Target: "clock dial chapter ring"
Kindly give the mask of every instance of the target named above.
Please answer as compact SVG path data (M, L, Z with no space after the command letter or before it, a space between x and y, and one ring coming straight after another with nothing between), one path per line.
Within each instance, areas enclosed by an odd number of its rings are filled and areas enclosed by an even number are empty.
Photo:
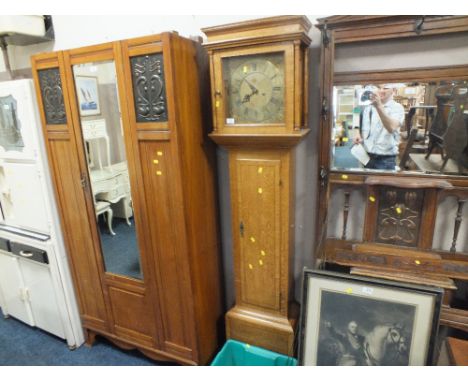
M283 122L284 106L284 68L281 61L276 57L273 61L265 57L257 57L259 58L239 59L233 59L229 72L228 89L228 97L229 111L227 115L228 120L232 123L238 124L279 123Z

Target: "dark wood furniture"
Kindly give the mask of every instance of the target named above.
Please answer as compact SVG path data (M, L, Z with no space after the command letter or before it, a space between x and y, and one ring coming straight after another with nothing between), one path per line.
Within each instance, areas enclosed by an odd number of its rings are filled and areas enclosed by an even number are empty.
M78 300L88 344L92 344L96 335L102 335L124 349L135 348L155 360L176 362L189 365L206 364L218 350L220 342L218 327L223 316L218 244L214 145L207 138L203 121L201 100L208 98L202 93L208 78L200 78L199 73L208 73L201 45L174 33L163 34L38 55L31 59L50 164ZM139 279L106 272L95 214L80 120L80 111L73 73L81 64L98 66L105 62L114 62L121 123L118 127L124 137L134 216L143 278ZM107 101L101 96L101 104Z
M450 306L457 282L468 282L468 254L459 250L458 239L467 232L459 232L468 198L468 178L462 176L434 175L401 172L381 173L358 171L335 171L330 168L330 146L333 118L333 86L339 84L355 84L422 81L457 80L468 78L468 67L464 65L436 68L402 68L380 71L335 73L334 68L335 47L345 44L368 41L388 41L393 39L418 38L435 35L449 35L468 31L468 16L333 16L319 20L318 27L322 33L321 68L321 93L322 115L320 126L320 172L319 209L317 223L317 258L319 266L337 264L351 268L352 273L403 281L441 286L446 292L441 323L468 331L467 311ZM455 204L457 212L446 218L445 235L451 237L451 244L443 248L433 248L436 222L443 212L442 204L446 201ZM328 225L331 217L339 217L334 226ZM353 222L351 216L358 221Z
M209 53L211 66L211 82L214 127L210 137L229 151L229 165L236 303L226 316L226 331L228 337L284 354L294 355L294 332L298 315L298 308L293 297L294 220L295 147L307 133L307 101L308 67L307 50L310 40L307 34L311 24L305 16L280 16L202 29L209 39L205 46Z

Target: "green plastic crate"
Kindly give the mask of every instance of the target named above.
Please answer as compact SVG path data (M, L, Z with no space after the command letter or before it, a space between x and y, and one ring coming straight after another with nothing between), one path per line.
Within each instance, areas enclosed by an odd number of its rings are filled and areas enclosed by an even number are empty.
M259 347L253 346L234 340L228 340L212 362L210 366L296 366L298 361L294 358L279 354Z

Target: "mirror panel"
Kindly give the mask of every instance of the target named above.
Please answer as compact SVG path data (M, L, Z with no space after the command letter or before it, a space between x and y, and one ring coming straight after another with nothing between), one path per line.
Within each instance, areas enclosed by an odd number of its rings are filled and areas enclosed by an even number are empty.
M338 170L374 172L415 173L464 176L468 176L468 82L460 80L447 82L414 82L400 83L339 85L333 87L333 128L331 136L331 170ZM379 96L383 107L378 107L378 102L374 101Z
M99 62L73 65L73 72L77 97L77 104L80 113L81 129L85 149L97 223L106 272L131 277L137 279L142 279L139 251L135 226L130 185L118 93L115 64L112 60Z

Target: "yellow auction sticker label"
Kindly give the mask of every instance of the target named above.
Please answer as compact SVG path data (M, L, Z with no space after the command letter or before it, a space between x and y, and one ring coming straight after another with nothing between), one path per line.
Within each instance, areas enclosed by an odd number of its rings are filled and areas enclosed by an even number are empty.
M373 196L370 196L369 199L371 202L375 202L376 200L377 199Z
M348 179L348 175L344 174L340 176L342 177L341 178L345 180Z

